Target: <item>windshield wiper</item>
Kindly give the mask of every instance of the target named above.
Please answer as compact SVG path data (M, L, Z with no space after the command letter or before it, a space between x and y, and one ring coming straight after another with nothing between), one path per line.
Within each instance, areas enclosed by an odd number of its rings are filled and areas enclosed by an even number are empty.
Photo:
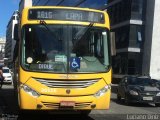
M90 29L94 24L93 22L89 24L86 28L81 30L77 33L73 39L75 40L79 40L78 41L85 37L88 33Z
M49 28L47 24L44 20L40 20L40 24L44 26L50 34L58 40L62 40L56 36L58 35L55 35L53 31Z

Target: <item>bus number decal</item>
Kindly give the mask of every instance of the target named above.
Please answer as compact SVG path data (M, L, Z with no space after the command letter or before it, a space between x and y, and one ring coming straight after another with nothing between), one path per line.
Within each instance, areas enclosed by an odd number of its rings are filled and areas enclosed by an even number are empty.
M42 11L38 11L37 14L37 18L40 19L45 19L43 18L49 19L53 19L54 17L52 12Z
M53 70L53 65L49 64L39 64L39 69L44 69Z

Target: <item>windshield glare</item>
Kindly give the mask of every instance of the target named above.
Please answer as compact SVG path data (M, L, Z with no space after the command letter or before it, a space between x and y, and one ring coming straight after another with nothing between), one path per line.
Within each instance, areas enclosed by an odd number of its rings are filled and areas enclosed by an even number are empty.
M149 86L159 86L160 83L156 80L151 79L147 78L130 78L128 82L129 85L136 85Z
M9 69L3 69L3 71L2 69L3 73L9 73Z
M68 25L27 25L23 27L22 48L22 66L26 69L33 71L52 72L62 73L77 72L104 72L109 69L109 57L108 44L109 46L108 39L108 30L102 28L82 26Z

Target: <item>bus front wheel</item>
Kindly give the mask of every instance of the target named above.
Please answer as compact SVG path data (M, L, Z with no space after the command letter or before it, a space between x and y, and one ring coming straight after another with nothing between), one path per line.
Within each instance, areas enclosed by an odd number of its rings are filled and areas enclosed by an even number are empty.
M81 110L81 115L86 116L88 116L90 114L91 110Z

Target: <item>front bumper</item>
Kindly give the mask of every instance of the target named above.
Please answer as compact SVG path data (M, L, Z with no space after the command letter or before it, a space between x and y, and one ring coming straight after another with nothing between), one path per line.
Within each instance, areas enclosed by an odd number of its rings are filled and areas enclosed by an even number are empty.
M97 98L92 95L80 96L74 96L70 97L64 96L66 97L60 96L53 96L41 95L40 97L36 98L28 94L23 90L21 88L20 93L19 99L20 101L20 109L29 110L62 110L66 109L79 110L84 110L101 109L109 109L110 101L110 93L111 91L109 90L103 95ZM75 106L71 108L67 107L65 107L61 108L60 103L62 101L73 101L75 102Z
M12 83L12 78L5 78L3 82L6 83Z
M145 96L137 95L139 96L128 95L128 98L129 102L134 103L160 103L160 96Z

